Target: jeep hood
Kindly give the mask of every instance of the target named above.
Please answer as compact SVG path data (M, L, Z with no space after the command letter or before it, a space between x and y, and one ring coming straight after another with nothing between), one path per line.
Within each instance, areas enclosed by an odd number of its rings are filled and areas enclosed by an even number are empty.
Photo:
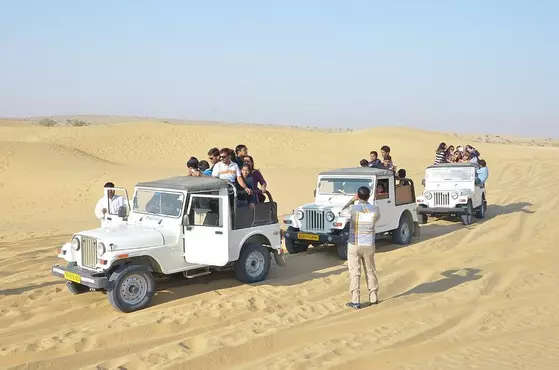
M352 195L336 195L332 196L321 196L317 198L315 202L306 204L298 208L303 210L307 209L328 210L339 210L346 205L346 204L355 197Z
M161 246L165 244L166 241L163 233L156 229L140 225L123 224L116 226L106 227L89 230L78 233L80 235L91 237L103 241L107 246L114 243L113 250L118 250L134 248L141 248Z

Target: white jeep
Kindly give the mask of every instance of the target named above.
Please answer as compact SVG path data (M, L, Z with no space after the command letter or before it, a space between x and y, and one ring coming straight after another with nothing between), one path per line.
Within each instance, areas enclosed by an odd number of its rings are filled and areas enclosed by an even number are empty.
M148 305L155 290L154 275L165 275L180 273L189 278L208 274L212 271L232 267L237 279L248 284L267 279L273 253L277 264L284 264L281 246L280 226L277 217L277 204L271 201L256 204L255 208L245 207L238 208L235 186L229 182L211 177L174 177L167 179L136 184L131 211L127 205L118 210L118 215L107 215L112 221L96 229L84 231L74 234L71 242L63 246L58 257L63 258L69 264L52 266L52 273L67 280L68 289L75 294L93 290L105 290L112 305L120 311L129 312L140 309ZM106 209L111 210L110 203ZM112 192L116 189L105 189Z
M468 225L473 222L473 215L481 219L485 217L487 208L486 189L484 185L481 185L476 182L476 171L479 167L473 163L446 163L427 167L425 171L424 188L423 195L417 198L418 212L421 215L422 223L428 222L428 216L440 216L447 215L460 217L463 224Z
M418 216L413 182L407 178L405 185L395 184L394 171L372 168L347 168L319 173L315 194L315 202L298 207L292 214L284 218L284 223L287 227L285 234L285 242L287 250L291 253L305 252L310 245L329 244L336 245L339 257L347 260L347 244L349 233L349 219L340 215L341 210L347 205L352 202L359 187L365 186L371 189L371 195L369 202L378 206L380 215L376 225L377 234L390 234L394 242L401 244L411 243L412 235L419 235ZM374 191L378 188L384 191Z

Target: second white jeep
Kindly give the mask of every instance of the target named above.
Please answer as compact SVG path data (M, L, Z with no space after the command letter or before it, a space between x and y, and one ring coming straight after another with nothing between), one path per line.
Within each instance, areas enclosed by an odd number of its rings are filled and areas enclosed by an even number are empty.
M373 168L347 168L319 173L314 202L299 207L290 215L284 218L284 223L287 227L285 234L285 243L287 250L291 253L305 252L310 245L329 244L336 245L339 257L347 260L347 243L349 235L349 218L339 215L342 208L352 201L360 186L365 186L371 189L371 195L369 202L378 206L380 215L376 225L376 234L389 234L394 242L401 244L411 243L412 235L419 235L418 216L413 181L406 179L406 184L396 184L393 171Z

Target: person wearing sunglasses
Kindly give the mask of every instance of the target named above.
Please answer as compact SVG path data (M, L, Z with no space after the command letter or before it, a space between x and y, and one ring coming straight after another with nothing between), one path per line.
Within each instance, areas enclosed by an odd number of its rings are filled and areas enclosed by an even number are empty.
M220 150L219 162L214 165L212 172L212 176L229 181L235 183L249 195L251 195L252 191L246 184L241 174L238 164L231 160L232 150L228 148L224 148Z

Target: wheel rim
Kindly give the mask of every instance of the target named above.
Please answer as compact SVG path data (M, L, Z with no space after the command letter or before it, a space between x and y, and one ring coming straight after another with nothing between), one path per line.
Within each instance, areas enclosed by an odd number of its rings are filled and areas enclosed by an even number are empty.
M126 304L133 305L137 304L142 301L145 296L147 292L147 285L148 287L147 279L143 276L139 274L131 274L126 277L122 282L119 289L120 295L122 299Z
M409 235L409 224L406 222L402 225L401 230L401 234L402 240L407 240L407 239Z
M252 277L256 277L260 275L264 271L265 265L265 259L263 254L257 251L252 251L248 256L245 263L245 267L247 274Z

